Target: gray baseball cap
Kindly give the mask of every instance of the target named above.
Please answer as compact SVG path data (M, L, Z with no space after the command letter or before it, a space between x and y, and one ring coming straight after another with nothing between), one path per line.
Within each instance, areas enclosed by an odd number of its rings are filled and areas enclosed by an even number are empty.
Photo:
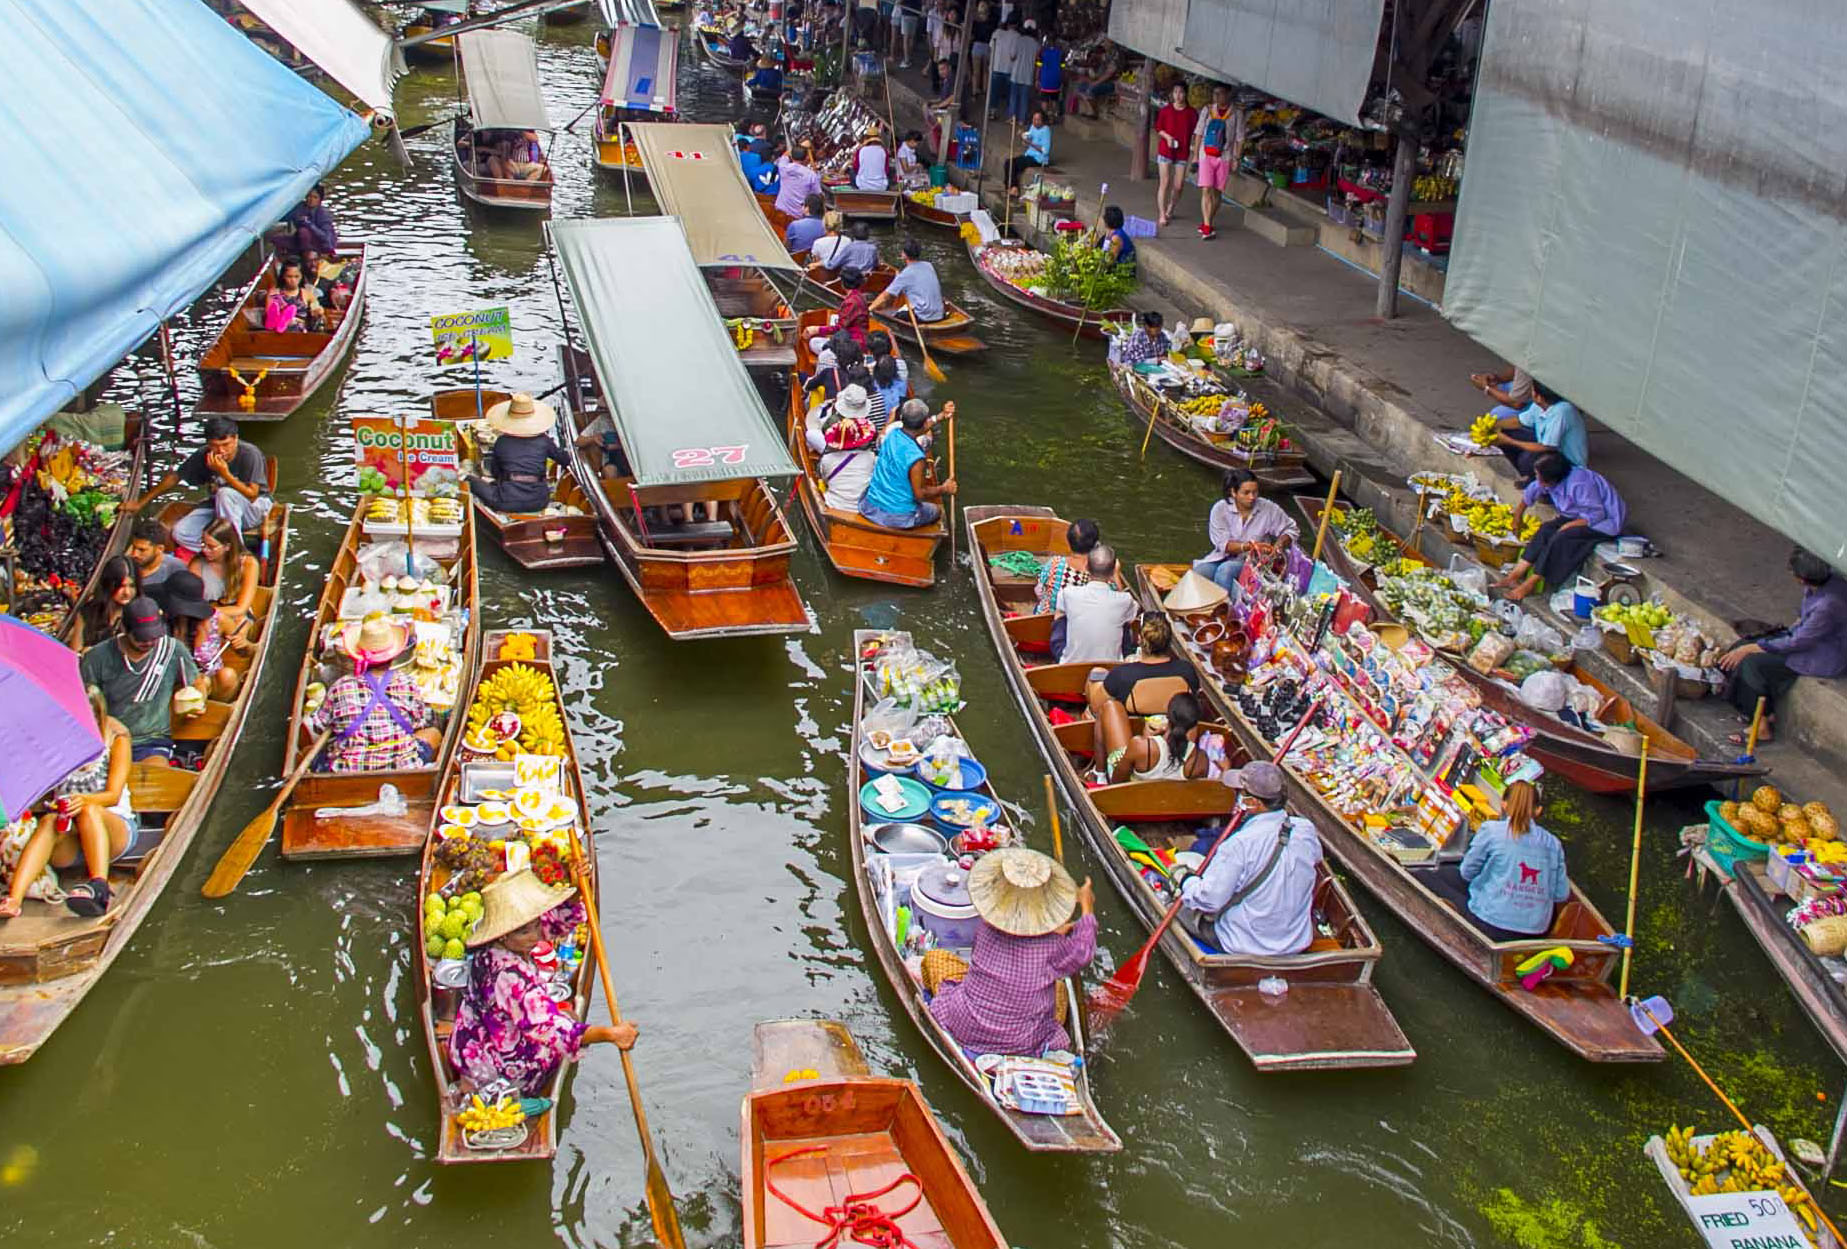
M1227 786L1258 798L1272 801L1281 798L1285 791L1285 779L1282 769L1274 763L1260 760L1249 763L1234 772L1224 774L1221 781Z

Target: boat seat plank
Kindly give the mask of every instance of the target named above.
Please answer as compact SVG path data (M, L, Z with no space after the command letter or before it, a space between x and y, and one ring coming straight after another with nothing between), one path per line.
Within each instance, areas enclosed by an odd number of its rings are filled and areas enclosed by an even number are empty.
M210 699L197 717L173 717L170 731L175 741L209 741L217 739L223 732L235 709L234 704Z
M131 765L129 788L133 805L141 813L170 813L178 810L191 793L200 775L187 769L174 767L161 760L144 760Z
M736 534L731 522L721 521L691 522L675 525L649 525L647 529L647 544L655 547L676 546L714 545L729 542Z
M1027 615L1011 617L1004 621L1004 626L1009 638L1020 651L1026 654L1049 655L1054 617L1051 613L1040 615Z
M422 850L432 822L434 802L427 800L409 802L403 816L334 817L316 820L312 806L291 805L282 818L282 853L286 858L374 857L417 853ZM375 799L370 797L355 805L365 805Z
M306 355L246 355L232 358L227 364L247 376L248 380L254 380L254 373L266 369L272 372L287 371L303 368L314 357Z

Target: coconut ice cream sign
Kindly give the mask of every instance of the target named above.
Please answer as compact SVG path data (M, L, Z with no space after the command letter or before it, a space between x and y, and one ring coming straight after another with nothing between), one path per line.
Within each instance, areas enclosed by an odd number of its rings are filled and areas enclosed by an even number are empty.
M352 422L361 490L370 494L403 489L408 474L408 488L422 494L454 494L459 486L459 451L455 429L452 423L425 418L355 417Z

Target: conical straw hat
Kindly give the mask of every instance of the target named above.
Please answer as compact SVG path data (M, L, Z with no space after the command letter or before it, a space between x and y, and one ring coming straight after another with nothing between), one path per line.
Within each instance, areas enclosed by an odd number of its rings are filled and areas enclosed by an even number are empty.
M574 885L555 890L543 882L529 868L502 876L482 889L482 918L464 943L470 948L483 946L522 927L575 896L577 891Z
M1016 846L990 852L978 860L968 879L969 899L982 919L997 930L1016 936L1037 936L1051 932L1070 919L1076 905L1077 887L1067 870L1042 852Z
M1208 611L1226 601L1229 596L1227 590L1193 570L1189 570L1163 600L1163 605L1167 610L1179 613L1191 613Z

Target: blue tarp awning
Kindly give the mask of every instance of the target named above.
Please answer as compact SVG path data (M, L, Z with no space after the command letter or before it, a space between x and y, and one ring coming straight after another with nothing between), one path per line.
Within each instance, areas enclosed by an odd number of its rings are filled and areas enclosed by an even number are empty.
M253 238L282 217L311 185L369 135L365 121L274 60L198 0L0 0L0 133L8 134L8 175L0 181L0 448L10 448L212 284Z

